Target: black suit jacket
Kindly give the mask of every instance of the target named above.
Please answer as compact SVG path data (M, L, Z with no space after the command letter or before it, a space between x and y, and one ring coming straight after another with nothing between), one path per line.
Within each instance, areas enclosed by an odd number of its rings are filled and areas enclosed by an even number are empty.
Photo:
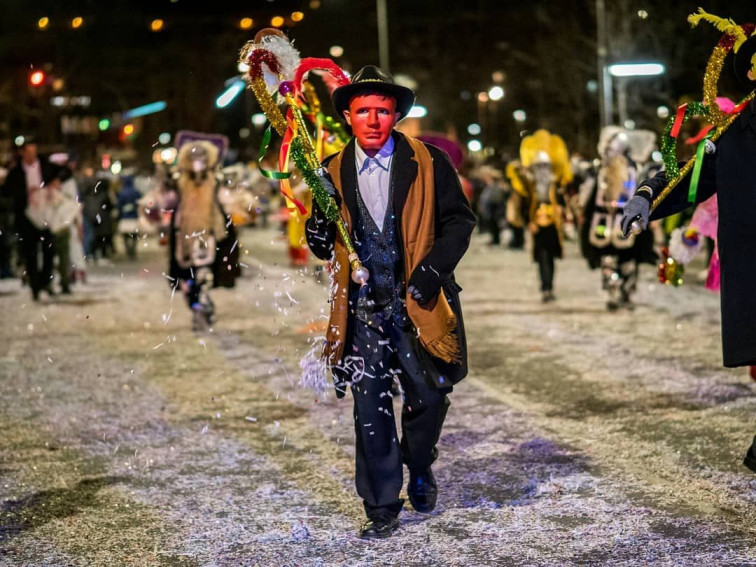
M433 270L425 270L430 274L438 272L441 286L457 318L457 332L463 364L447 364L440 360L432 359L438 371L433 379L438 387L447 387L465 377L467 373L467 357L466 340L459 296L461 289L455 280L454 270L466 251L476 222L470 205L462 190L458 176L445 153L435 146L426 144L433 161L435 193L435 239L433 247L420 266L432 266ZM392 162L393 204L396 217L396 227L400 227L404 208L410 188L417 175L417 162L413 160L414 152L402 133L394 131L393 135L395 146ZM326 222L317 204L313 204L313 213L306 225L306 239L311 250L319 259L330 260L337 232L334 224ZM357 203L358 181L355 163L355 140L353 139L345 146L341 167L342 194L352 219L359 220L359 211ZM406 281L412 275L404 274ZM330 158L325 160L324 166L330 162ZM401 237L401 230L396 233ZM350 281L350 286L357 285Z
M27 184L25 172L20 161L16 166L11 169L8 174L5 185L3 189L12 201L15 219L15 230L20 235L38 232L38 230L26 216L25 211L28 205ZM60 168L40 158L41 170L43 182L47 184L59 177Z

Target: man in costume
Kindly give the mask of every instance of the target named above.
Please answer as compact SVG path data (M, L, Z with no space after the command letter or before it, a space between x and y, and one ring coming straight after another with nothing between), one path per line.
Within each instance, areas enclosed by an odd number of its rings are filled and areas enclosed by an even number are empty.
M582 251L591 269L601 268L603 289L608 292L607 310L613 311L622 308L633 309L631 297L636 287L639 262L655 263L656 256L653 250L653 235L649 232L624 238L620 225L624 204L633 196L636 186L639 164L631 156L631 141L635 142L635 158L648 159L653 148L656 137L651 131L627 131L617 126L608 126L602 130L598 150L601 157L601 163L595 176L588 179L580 189L585 198L584 221L581 232Z
M669 182L667 170L641 183L636 195L626 205L622 222L623 231L628 234L636 221L640 228L645 228L650 220L671 215L717 194L720 223L718 240L721 274L721 294L723 361L726 367L750 366L756 364L756 296L752 287L756 278L756 228L753 221L756 208L756 105L752 96L756 85L756 26L749 24L741 25L701 12L688 18L694 24L703 19L715 24L724 34L710 61L707 78L714 77L713 90L705 88L704 97L710 112L714 112L716 80L727 52L733 51L735 72L745 93L750 93L735 110L718 123L726 125L716 128L724 132L715 144L705 140L696 159L701 169L693 168L686 175L682 170L676 187L662 200L656 201ZM756 439L743 463L756 473ZM712 63L718 55L718 67L712 71ZM658 205L651 214L652 203Z
M232 287L238 268L238 248L232 223L218 204L216 171L219 160L219 149L207 140L185 142L180 148L178 158L179 177L177 182L180 200L171 217L170 244L170 272L172 287L181 286L187 303L193 314L193 331L203 331L214 323L215 317L214 305L209 294L209 288L219 286Z
M316 203L307 225L307 241L315 256L332 261L331 310L324 355L341 398L348 383L353 392L356 439L356 486L368 519L359 531L362 538L388 538L399 525L397 518L404 502L398 497L403 483L403 461L409 468L408 496L415 511L430 512L436 506L437 486L431 468L453 385L465 377L467 370L465 336L454 269L466 250L476 221L453 168L443 151L393 130L396 123L407 115L414 102L414 92L393 82L391 75L369 65L355 74L351 83L335 89L332 96L337 111L351 127L355 136L344 149L324 162L328 174L321 181L336 200L370 279L361 286L350 281L348 253L333 223L329 223ZM394 419L392 392L395 381L403 394L402 423L403 436L399 442Z
M545 130L538 130L532 135L524 138L520 147L520 161L510 163L507 168L507 174L511 182L513 191L507 208L508 222L514 226L523 226L526 222L533 239L533 259L538 265L541 283L542 301L546 303L554 301L553 284L555 268L555 258L562 258L563 188L571 181L572 176L567 149L561 137L551 134ZM525 217L520 216L524 210Z

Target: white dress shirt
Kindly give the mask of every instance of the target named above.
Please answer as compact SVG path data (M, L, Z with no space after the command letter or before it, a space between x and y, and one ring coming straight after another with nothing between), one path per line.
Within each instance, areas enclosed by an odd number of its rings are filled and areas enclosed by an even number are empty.
M24 170L26 179L27 189L37 189L42 186L43 182L41 166L39 159L31 164L27 164L22 161L22 166Z
M358 177L358 184L360 195L378 229L383 230L385 216L388 205L390 185L390 176L394 147L393 137L389 137L388 141L371 159L355 141L355 161Z

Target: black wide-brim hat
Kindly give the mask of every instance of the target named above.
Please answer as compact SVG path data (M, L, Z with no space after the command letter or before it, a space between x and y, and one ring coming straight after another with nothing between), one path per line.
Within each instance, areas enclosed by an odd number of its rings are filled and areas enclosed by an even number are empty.
M349 109L350 100L356 95L366 92L375 92L385 94L392 97L396 100L396 111L401 114L400 120L407 115L415 102L415 93L410 89L395 83L391 75L372 65L368 65L359 70L352 78L351 83L335 89L332 94L332 100L337 113L342 117L344 111Z
M747 73L754 67L752 60L755 53L756 55L756 36L752 36L741 45L735 55L734 61L735 73L738 80L742 86L750 91L756 89L756 81L748 79Z

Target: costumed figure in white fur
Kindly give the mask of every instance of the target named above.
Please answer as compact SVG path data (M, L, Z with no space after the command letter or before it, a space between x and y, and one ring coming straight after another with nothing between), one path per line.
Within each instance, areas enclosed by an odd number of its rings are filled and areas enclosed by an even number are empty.
M208 291L214 285L214 268L218 259L218 244L227 237L228 231L226 218L217 200L217 171L219 151L213 144L206 141L191 141L180 147L178 158L179 175L177 184L180 198L177 208L173 211L170 235L170 256L172 285L180 287L193 314L193 330L198 331L204 330L214 323L214 306Z

